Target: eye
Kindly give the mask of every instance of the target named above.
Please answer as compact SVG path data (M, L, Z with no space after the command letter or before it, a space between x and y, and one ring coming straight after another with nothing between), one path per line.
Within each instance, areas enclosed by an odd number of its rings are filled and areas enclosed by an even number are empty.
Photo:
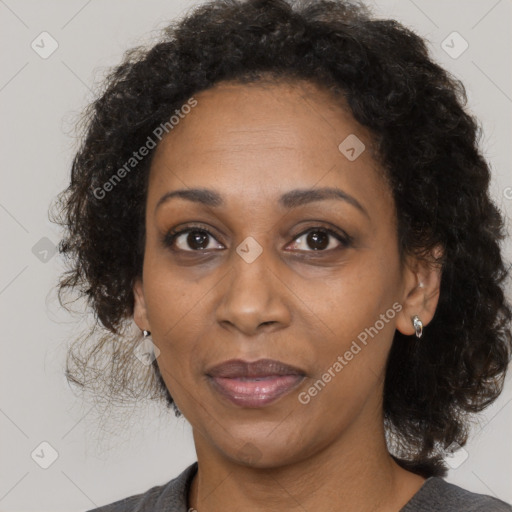
M190 252L196 252L226 249L208 230L200 226L189 226L183 229L175 229L166 234L163 240L164 245L174 251ZM292 249L296 249L305 252L327 252L345 248L350 246L351 239L348 235L336 232L327 228L316 226L309 229L298 234L293 237Z
M294 241L295 249L304 250L308 252L314 251L325 252L347 247L350 245L350 238L347 236L322 227L315 227L307 230L298 235L296 235ZM307 249L308 246L310 250Z
M212 246L212 240L216 240L210 232L204 228L192 226L182 230L173 230L166 234L164 238L164 245L173 249L188 252L197 252L205 250L220 249L224 249L223 245L219 243L220 247L216 247L214 243Z

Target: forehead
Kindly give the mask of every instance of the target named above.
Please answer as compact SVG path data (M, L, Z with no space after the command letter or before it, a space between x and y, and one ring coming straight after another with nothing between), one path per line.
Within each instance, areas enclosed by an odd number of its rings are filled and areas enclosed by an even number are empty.
M270 199L293 188L322 186L339 186L359 194L363 202L373 201L372 194L382 195L383 189L382 172L371 154L372 141L369 132L355 121L347 109L328 92L306 82L241 84L225 82L193 96L198 103L159 144L152 163L148 203L158 200L157 194L178 188L201 187L236 193L243 202L261 202L265 196ZM357 152L365 148L355 160L347 158L346 148L355 144Z

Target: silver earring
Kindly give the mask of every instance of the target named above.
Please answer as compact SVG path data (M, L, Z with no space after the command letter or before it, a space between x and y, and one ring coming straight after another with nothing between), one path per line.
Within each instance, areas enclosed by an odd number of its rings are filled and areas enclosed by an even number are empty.
M415 334L417 338L421 338L423 331L423 325L420 319L417 315L416 315L412 317L412 322L415 330Z
M144 338L146 338L150 336L151 334L151 332L146 330L143 330L143 334Z

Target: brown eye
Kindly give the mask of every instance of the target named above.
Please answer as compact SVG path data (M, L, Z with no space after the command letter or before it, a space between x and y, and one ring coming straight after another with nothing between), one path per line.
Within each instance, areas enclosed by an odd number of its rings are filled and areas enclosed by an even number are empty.
M312 249L317 250L322 250L329 246L329 236L327 233L320 231L313 231L308 234L306 238L306 242Z
M190 248L195 249L206 249L209 243L209 236L205 231L194 230L189 232L186 236L186 243Z
M171 248L172 250L190 252L197 252L205 250L224 248L219 242L220 247L215 246L215 244L211 245L211 242L216 240L210 232L201 228L192 228L194 227L174 232L172 231L165 236L164 241L164 245Z
M309 252L314 251L324 252L350 246L350 242L349 238L328 229L322 228L312 228L296 236L294 241L295 249L302 250Z

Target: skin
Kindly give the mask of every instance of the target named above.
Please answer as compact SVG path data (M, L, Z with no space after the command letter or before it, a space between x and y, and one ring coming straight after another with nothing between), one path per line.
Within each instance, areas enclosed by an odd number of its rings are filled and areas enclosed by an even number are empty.
M149 330L160 351L157 361L171 396L192 426L199 467L191 487L188 505L202 512L229 510L267 511L272 510L397 511L418 491L425 479L399 467L386 450L382 414L382 399L385 364L395 330L413 336L412 315L418 315L426 327L432 318L439 298L440 272L409 256L401 266L398 249L396 214L391 192L371 151L372 137L328 92L306 82L241 84L224 82L194 96L199 104L158 145L150 170L146 216L146 242L142 279L136 280L134 318L139 328ZM253 409L234 405L211 389L205 370L228 359L253 361L263 358L276 359L303 369L307 376L298 388L265 407ZM297 398L310 388L365 329L371 326L397 302L402 308L326 386L304 406ZM287 209L278 203L279 196L293 189L314 189L335 186L356 199L367 213L344 201L330 198ZM156 206L166 192L191 188L215 189L225 201L222 206L208 206L182 198L172 198ZM186 229L192 223L199 223L212 234L205 234L206 251L189 244L185 233L170 248L161 242L171 228ZM338 229L353 238L347 247L330 235L322 249L315 250L305 231L318 233L318 227ZM349 161L337 147L350 134L355 134L367 147L355 161ZM235 250L248 236L256 240L263 252L249 264Z

